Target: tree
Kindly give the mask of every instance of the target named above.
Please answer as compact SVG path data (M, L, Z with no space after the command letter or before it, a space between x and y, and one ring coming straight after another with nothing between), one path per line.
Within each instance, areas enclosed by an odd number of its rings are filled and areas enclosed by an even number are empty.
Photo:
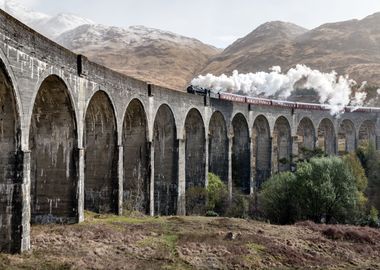
M300 219L310 219L316 222L320 222L324 219L329 224L333 219L339 222L351 222L358 204L357 195L358 190L356 184L356 180L351 170L343 160L337 157L325 157L323 158L313 158L308 162L304 162L299 165L296 175L299 193L298 200L301 210Z
M380 155L379 151L376 151L375 146L371 143L361 145L357 150L356 153L362 165L365 170L365 173L368 179L368 184L367 188L365 192L369 200L369 204L380 210Z
M261 191L259 195L259 206L262 210L266 217L272 222L280 224L288 224L297 221L297 217L298 213L297 208L296 189L296 178L294 174L290 172L284 172L275 175L265 182L262 186Z
M358 205L360 212L364 214L366 205L367 205L368 200L365 194L368 184L368 179L367 179L365 171L359 159L355 153L349 153L343 157L343 160L347 165L350 169L356 180L356 186L358 190L357 193L357 197Z
M220 178L216 175L212 173L209 173L208 176L207 197L207 210L210 211L214 211L218 213L219 214L223 214L227 206L225 205L227 204L228 192L227 187Z
M358 194L359 191L353 171L343 160L337 157L324 157L320 158L313 158L308 161L299 163L295 173L283 173L275 175L264 184L259 196L259 204L261 204L264 212L269 219L273 222L283 224L292 223L298 220L312 220L315 222L320 222L324 221L328 223L335 221L343 223L354 222L357 217L359 201Z

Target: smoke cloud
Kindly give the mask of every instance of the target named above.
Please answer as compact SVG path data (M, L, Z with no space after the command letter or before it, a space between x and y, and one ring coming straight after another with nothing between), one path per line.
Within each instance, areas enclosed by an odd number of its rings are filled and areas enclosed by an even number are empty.
M211 74L201 75L191 81L192 85L209 89L216 93L222 91L256 97L263 97L272 98L274 97L285 100L291 96L292 92L298 89L314 90L318 95L320 104L327 104L330 106L332 115L338 115L344 111L344 107L348 105L358 107L363 105L368 93L364 92L365 82L354 93L353 88L358 84L347 76L339 76L335 71L328 73L324 73L318 70L314 70L304 65L297 64L295 68L291 68L287 73L281 73L281 67L277 66L272 67L268 72L262 72L242 74L235 70L231 76L223 75L219 76L215 76Z

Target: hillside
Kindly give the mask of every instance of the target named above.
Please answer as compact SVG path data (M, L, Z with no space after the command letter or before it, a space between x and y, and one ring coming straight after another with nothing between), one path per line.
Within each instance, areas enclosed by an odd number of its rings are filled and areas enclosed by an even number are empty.
M225 218L185 217L149 217L133 218L87 214L86 223L68 226L58 225L32 226L32 250L22 255L12 255L0 254L0 269L126 269L130 270L157 269L281 269L380 269L380 232L374 229L337 225L318 225L308 222L302 223L295 226L277 226L253 221Z
M366 81L373 86L380 86L380 12L360 20L355 20L325 24L309 31L293 24L281 22L270 22L262 25L245 37L236 41L220 54L212 58L206 67L202 70L201 74L210 73L218 75L222 73L230 73L236 69L240 72L253 72L265 70L273 66L278 65L287 70L297 64L305 64L312 68L327 72L334 70L341 74L348 74L358 82Z
M98 63L130 76L159 85L179 90L184 90L187 84L201 69L207 62L210 57L221 51L216 48L205 44L195 39L181 36L170 32L149 28L142 26L133 26L126 28L112 27L101 25L83 25L75 29L66 32L56 38L57 42L74 51L85 55L90 59Z

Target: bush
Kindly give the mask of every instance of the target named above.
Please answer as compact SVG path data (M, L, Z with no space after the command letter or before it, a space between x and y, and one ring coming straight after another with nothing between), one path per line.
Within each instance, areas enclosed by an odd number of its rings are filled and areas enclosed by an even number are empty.
M207 211L206 214L207 217L218 217L219 215L219 214L213 211Z
M212 173L209 173L208 176L207 197L207 211L213 211L219 214L219 215L223 215L228 204L228 191L227 187L222 181L219 177Z
M298 164L297 170L294 174L289 172L278 174L274 176L264 184L259 196L260 203L267 218L276 223L285 224L292 223L299 220L312 220L317 223L321 222L325 222L329 223L334 222L353 222L357 220L358 208L358 190L355 177L352 171L342 159L335 157L324 157L320 158L313 158L308 162L302 162Z
M207 191L204 187L203 187L191 187L187 189L186 194L186 213L189 215L204 215L206 212Z
M365 211L365 210L368 200L364 193L367 187L368 183L367 177L366 176L365 171L359 159L355 153L350 153L343 157L343 161L347 164L348 168L350 169L356 180L357 194L357 198L359 215L366 212Z
M226 216L230 217L239 218L248 218L250 215L250 208L252 201L250 196L248 195L238 194L234 194L231 202L226 211Z
M361 163L365 170L365 173L368 179L368 186L365 192L368 197L370 205L375 205L373 206L380 210L380 172L379 174L380 168L380 153L376 150L374 145L370 143L366 143L361 145L357 150L356 153Z
M263 184L262 189L259 195L259 202L262 208L264 215L272 222L282 224L294 223L297 219L297 212L295 208L297 206L295 205L296 199L292 197L295 195L293 189L295 185L296 179L294 174L289 172L283 172L285 173L276 174Z

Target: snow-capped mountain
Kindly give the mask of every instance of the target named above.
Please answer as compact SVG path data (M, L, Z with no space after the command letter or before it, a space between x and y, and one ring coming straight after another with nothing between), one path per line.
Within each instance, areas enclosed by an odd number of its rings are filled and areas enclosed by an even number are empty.
M205 45L198 40L192 38L186 37L170 32L143 26L131 26L127 28L108 26L97 24L84 24L70 31L66 31L56 38L56 41L61 44L75 50L79 49L84 46L89 47L89 46L94 47L116 46L121 48L127 45L134 47L146 46L153 42L162 41L160 42L177 43L186 46Z
M56 41L62 45L78 53L84 54L94 61L125 74L131 76L160 85L172 88L184 90L187 84L200 70L207 62L210 57L220 52L220 50L212 46L203 43L198 40L186 37L166 31L140 26L133 26L126 28L105 26L103 25L82 25L57 37Z
M0 8L29 26L47 36L54 39L54 38L63 33L84 24L94 24L91 20L83 18L73 14L61 13L57 15L52 16L39 12L29 9L22 5L16 0L0 0Z

